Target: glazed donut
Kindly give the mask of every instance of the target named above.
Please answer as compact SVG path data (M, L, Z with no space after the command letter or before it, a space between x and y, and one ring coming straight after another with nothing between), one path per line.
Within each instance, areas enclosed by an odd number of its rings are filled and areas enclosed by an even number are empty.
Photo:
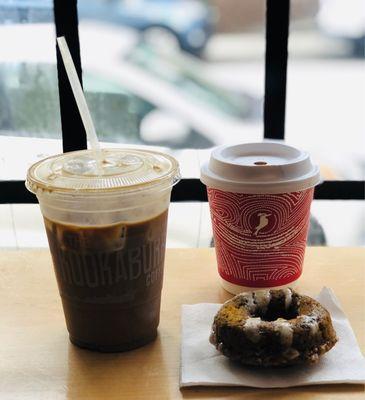
M329 312L317 301L308 296L300 294L289 288L277 290L263 290L239 294L224 304L215 316L209 341L223 354L231 359L246 365L267 367L284 366L305 363L314 363L318 361L319 357L332 348L337 341L336 333L334 330Z

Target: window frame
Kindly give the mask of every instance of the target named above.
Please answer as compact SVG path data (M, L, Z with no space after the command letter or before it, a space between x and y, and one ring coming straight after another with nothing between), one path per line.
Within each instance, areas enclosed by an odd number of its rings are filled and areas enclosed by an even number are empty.
M290 17L290 0L266 0L266 41L265 64L264 139L285 140L285 113L289 27ZM68 80L60 54L55 42L57 54L57 64L62 132L63 152L86 149L87 145L86 133ZM66 8L64 0L54 0L54 19L57 36L65 36L73 58L80 81L82 86L82 71L78 27L77 0L69 0ZM314 198L318 200L365 200L365 181L347 180L344 181L325 181L315 188ZM0 204L15 203L37 203L36 196L25 189L25 181L11 180L7 181L0 181ZM172 202L193 201L207 202L205 186L197 179L188 179L184 178L172 189Z

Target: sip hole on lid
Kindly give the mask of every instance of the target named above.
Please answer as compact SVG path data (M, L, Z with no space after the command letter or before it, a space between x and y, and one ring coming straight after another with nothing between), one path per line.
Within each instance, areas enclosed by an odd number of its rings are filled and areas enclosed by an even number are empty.
M255 164L253 165L263 166L269 164L267 162L263 161L257 161L253 163Z

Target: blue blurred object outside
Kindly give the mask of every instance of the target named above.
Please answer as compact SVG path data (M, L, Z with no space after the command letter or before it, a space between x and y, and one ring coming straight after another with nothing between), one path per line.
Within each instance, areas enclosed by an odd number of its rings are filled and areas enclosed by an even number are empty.
M197 56L201 55L209 38L213 32L215 17L214 9L208 6L206 2L195 0L78 0L79 18L92 19L104 22L127 26L142 32L146 38L156 34L169 40L170 43L175 40L180 49ZM50 22L53 18L53 0L0 0L0 23L13 22Z

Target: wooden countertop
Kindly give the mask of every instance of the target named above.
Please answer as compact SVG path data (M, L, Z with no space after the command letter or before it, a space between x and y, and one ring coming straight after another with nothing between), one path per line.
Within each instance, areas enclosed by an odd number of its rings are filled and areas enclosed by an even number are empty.
M181 398L198 399L216 398L279 399L347 399L365 399L364 385L332 385L310 386L287 389L217 388L191 388L179 389L180 335L180 305L184 303L222 302L231 296L220 287L217 277L214 249L174 249L167 251L159 336L155 342L137 350L118 354L99 354L76 348L69 343L59 296L48 250L24 251L0 251L0 400L15 399L134 399L177 399ZM298 288L313 296L325 285L334 289L352 325L363 353L365 352L365 248L308 248L306 254L304 270Z

